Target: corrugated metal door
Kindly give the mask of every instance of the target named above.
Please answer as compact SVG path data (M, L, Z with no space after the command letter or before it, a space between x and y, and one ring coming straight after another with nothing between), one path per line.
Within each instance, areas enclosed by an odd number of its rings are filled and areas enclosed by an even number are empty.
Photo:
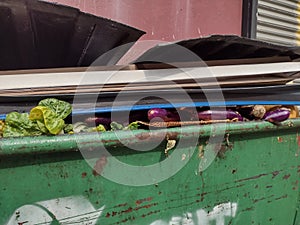
M299 23L300 13L299 8L300 0L258 0L257 13L257 30L256 37L257 39L274 43L284 45L300 45L300 27Z

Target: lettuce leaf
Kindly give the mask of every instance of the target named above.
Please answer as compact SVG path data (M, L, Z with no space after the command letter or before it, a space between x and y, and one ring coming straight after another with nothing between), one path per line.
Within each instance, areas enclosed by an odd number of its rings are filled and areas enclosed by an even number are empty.
M63 129L65 125L65 123L63 119L58 115L50 108L46 106L37 106L30 110L29 119L33 121L37 121L41 130L45 131L45 127L49 132L51 134L59 134ZM44 124L46 126L41 126Z
M44 99L39 102L38 106L42 106L47 107L53 111L57 116L57 118L61 119L65 119L72 111L72 107L70 103L53 98L46 98L48 99Z
M90 127L88 127L88 125L86 123L82 122L75 122L77 123L73 124L73 131L74 133L87 132L89 131Z
M64 128L63 129L64 133L73 133L74 132L73 129L73 124L65 124Z
M29 119L29 115L26 113L10 112L12 113L7 114L5 121L5 126L3 130L3 137L12 137L29 136L33 136L40 135L43 133L39 128L37 124Z
M137 122L133 122L131 123L125 127L124 126L124 130L137 130L139 126L139 123Z
M110 128L111 126L111 131L121 130L124 129L123 125L119 123L113 121L112 123L111 121Z
M96 127L96 131L101 132L105 132L106 130L104 125L100 124Z
M15 112L9 113L6 117L5 121L5 125L3 129L3 137L11 137L28 136L32 136L46 134L58 134L62 132L65 125L64 119L70 114L72 110L72 106L67 102L63 101L53 98L48 98L39 102L39 105L31 109L30 113L21 113Z
M0 136L3 136L3 132L5 125L4 121L0 120Z

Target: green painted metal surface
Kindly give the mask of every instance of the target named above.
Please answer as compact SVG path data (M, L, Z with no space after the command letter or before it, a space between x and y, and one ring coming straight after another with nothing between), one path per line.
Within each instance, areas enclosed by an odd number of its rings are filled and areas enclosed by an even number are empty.
M10 225L49 224L82 224L87 225L100 224L173 225L182 224L200 225L251 224L298 225L300 221L297 211L299 207L300 147L300 119L287 121L281 126L276 126L266 122L253 122L184 127L165 130L123 132L96 134L85 134L48 137L33 137L6 139L0 139L0 224ZM168 160L177 166L183 165L178 172L162 181L148 185L135 186L125 185L111 181L104 176L106 170L113 169L114 164L110 164L113 157L127 164L138 166L145 180L153 178L151 171L143 174L143 167ZM208 142L210 136L222 135L222 129L226 134L217 156L204 171L201 166L214 152L213 144ZM105 146L111 154L95 158L95 165L91 166L82 156L82 152L95 153L101 146ZM166 156L165 152L166 139L187 141L183 147L170 150ZM136 151L125 147L124 143L145 148L159 141L163 135L164 142L151 151ZM129 181L136 179L140 175L121 169L118 174ZM196 146L189 146L189 140L195 138L199 139Z

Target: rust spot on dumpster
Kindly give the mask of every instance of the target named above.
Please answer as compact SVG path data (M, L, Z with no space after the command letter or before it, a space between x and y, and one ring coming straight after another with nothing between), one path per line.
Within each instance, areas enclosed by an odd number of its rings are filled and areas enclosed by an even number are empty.
M254 210L254 209L253 205L252 207L245 208L243 211L250 211Z
M298 185L299 181L298 179L295 183L294 181L295 186L291 189L293 190L297 190L298 189Z
M138 207L134 208L135 211L137 211L141 209L147 209L153 207L151 206L155 206L159 204L157 203L153 203L151 204L150 204Z
M288 195L286 194L277 198L274 199L276 200L280 200L288 197Z
M139 205L143 203L144 202L151 201L154 199L151 197L146 198L137 200L136 201L136 205Z
M200 193L196 194L196 196L200 196L201 197L199 201L199 199L195 201L198 202L202 202L204 199L205 195L209 194L206 192L202 192L204 193Z
M179 133L177 132L167 132L167 135L170 139L177 140L178 138ZM189 134L184 135L186 134L185 133L182 133L182 136L187 136L187 137L191 135Z
M254 198L253 203L257 203L258 202L266 199L266 197L264 197L259 199L255 199Z
M128 213L132 213L133 211L137 211L141 209L147 209L153 206L158 205L158 203L154 203L152 204L151 204L139 207L134 208L130 207L127 209L121 211L117 211L107 212L105 216L107 218L114 217L114 216L123 214ZM128 216L128 220L134 220L135 218L134 216L130 216L129 218ZM144 216L152 214L154 212L150 212L146 214L144 214ZM115 224L119 224L121 222L115 222L117 223L113 223Z
M124 204L119 204L115 207L124 207L128 204L126 203L122 203Z
M248 198L249 193L246 193L242 196L246 198L247 196Z
M269 195L271 196L266 196L258 199L254 199L253 202L254 203L256 203L264 200L269 199L274 197L274 195Z
M295 154L296 157L298 157L300 152L300 135L299 137L298 132L296 137L297 139L298 148Z
M129 213L133 211L133 208L131 207L127 208L129 209L123 210L121 211L120 214L125 213Z
M93 174L94 176L101 175L102 172L104 168L107 163L107 157L105 156L101 156L96 162L95 166L94 167Z
M297 142L299 148L300 146L300 136L297 135Z
M126 219L124 219L120 222L122 223L126 223L128 221L127 217ZM119 222L118 224L120 224Z
M281 137L277 137L277 139L278 143L282 143L283 142L283 138Z
M284 175L283 179L285 180L290 179L288 178L292 175L289 174L285 174L287 175Z
M85 178L87 175L86 171L85 173L84 171L81 176L83 178Z
M228 144L222 144L219 149L217 146L215 150L216 151L219 158L225 158L225 156L226 152L233 149L233 145L231 142L230 144L226 145Z
M272 179L276 177L279 173L279 171L276 171L272 172Z
M60 177L65 179L68 178L69 174L68 176L68 173L64 173L60 174Z
M261 177L268 175L266 174L260 174L255 176L254 176L242 179L235 181L237 182L241 182L250 180L257 179Z
M150 133L140 133L142 134L137 134L136 137L137 138L140 140L144 140L149 138L150 137Z
M160 210L154 210L156 211L151 211L146 214L142 214L141 217L144 218L147 216L149 216L153 214L160 213Z
M165 137L169 137L169 139L176 140L178 137L179 133L178 132L174 132L160 133L162 132L158 133L148 132L147 133L143 133L137 134L136 133L135 138L138 138L140 140L144 140L148 139L149 141L149 139L154 140L161 140L162 135L167 136ZM182 135L184 135L183 133Z

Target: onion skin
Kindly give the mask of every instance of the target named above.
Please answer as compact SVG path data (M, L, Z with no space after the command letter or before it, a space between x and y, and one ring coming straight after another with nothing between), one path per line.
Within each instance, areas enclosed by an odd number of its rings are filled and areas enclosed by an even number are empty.
M180 119L178 114L176 113L174 113L165 109L158 108L154 108L149 110L147 116L149 121L155 118L160 118L164 121L166 122L173 121L179 121Z
M290 114L290 110L288 109L284 109L280 108L282 109L277 109L273 111L270 111L266 113L263 119L266 121L273 122L271 123L281 122L289 118Z
M198 113L198 116L199 120L220 120L231 119L229 120L237 119L238 121L242 121L244 120L242 116L237 112L230 110L205 110L207 111L202 111Z
M250 120L253 120L262 119L266 112L266 110L264 106L262 105L248 105L246 106L239 106L238 105L237 110L241 115L241 116Z
M255 105L252 110L251 115L253 115L255 118L262 119L267 111L265 107L262 105Z

